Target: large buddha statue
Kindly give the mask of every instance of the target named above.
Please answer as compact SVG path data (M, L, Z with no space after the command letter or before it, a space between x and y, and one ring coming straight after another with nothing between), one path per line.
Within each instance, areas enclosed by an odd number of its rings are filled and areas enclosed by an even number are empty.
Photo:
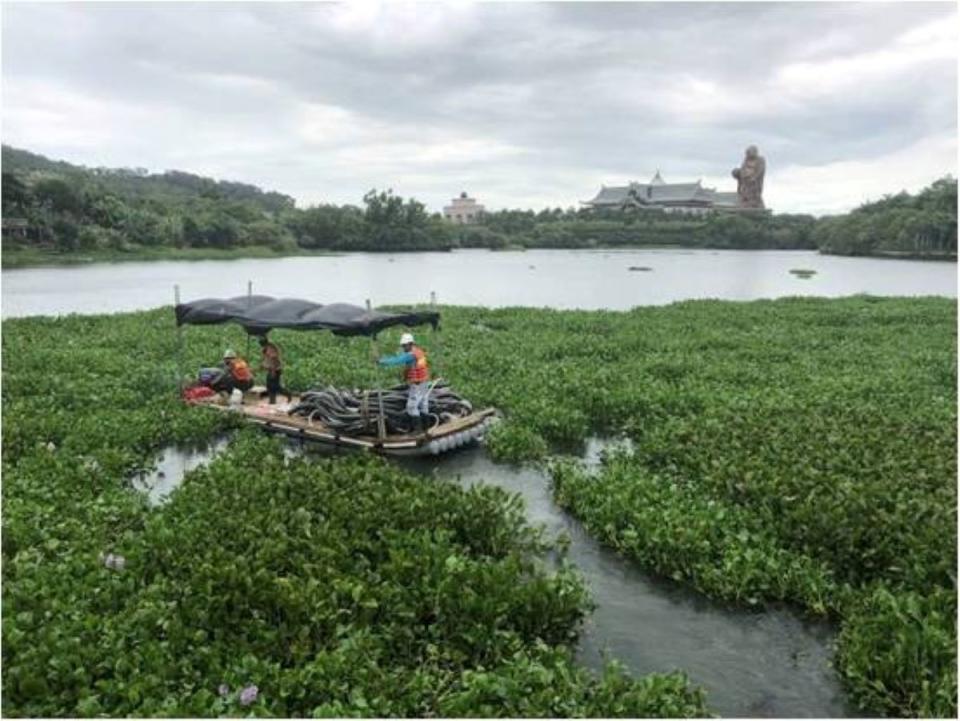
M751 144L746 150L745 157L740 167L733 170L731 175L738 180L738 207L748 209L764 209L762 195L765 170L765 159L759 155L757 147Z

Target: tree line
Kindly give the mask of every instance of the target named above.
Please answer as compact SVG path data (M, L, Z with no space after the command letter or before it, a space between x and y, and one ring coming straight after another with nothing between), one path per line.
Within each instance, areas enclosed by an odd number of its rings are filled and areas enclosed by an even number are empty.
M914 196L904 192L886 197L880 201L867 203L847 214L818 220L814 229L813 240L822 252L851 255L936 256L957 256L957 180L947 176L936 181Z
M300 210L291 197L243 183L219 181L179 171L152 174L144 169L84 168L3 145L2 190L5 250L33 247L62 252L101 250L130 251L145 247L233 249L260 245L291 254L297 250L366 251L448 250L459 247L501 249L514 247L575 248L657 245L753 249L811 249L848 254L895 253L920 254L956 254L956 181L948 176L915 196L904 193L865 205L847 215L820 219L808 215L715 213L697 216L647 210L628 212L586 209L506 210L485 213L476 225L460 226L448 222L413 198L405 199L388 190L370 190L359 206L320 204Z

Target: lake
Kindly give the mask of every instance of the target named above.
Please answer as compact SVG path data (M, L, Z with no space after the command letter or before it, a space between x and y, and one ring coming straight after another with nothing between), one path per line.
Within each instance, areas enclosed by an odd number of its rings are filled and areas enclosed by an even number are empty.
M348 302L362 305L368 297L376 305L428 302L431 290L436 292L440 303L494 307L525 306L570 309L626 309L640 305L659 305L692 298L743 300L799 295L834 297L863 293L888 296L957 295L957 263L829 256L810 251L729 251L701 249L606 249L602 250L533 250L514 252L463 250L446 253L358 253L341 255L219 261L138 262L8 270L2 271L2 316L108 313L152 308L173 303L175 283L180 286L182 300L243 295L250 280L256 294L300 297L320 303ZM790 270L813 270L814 274L803 278Z

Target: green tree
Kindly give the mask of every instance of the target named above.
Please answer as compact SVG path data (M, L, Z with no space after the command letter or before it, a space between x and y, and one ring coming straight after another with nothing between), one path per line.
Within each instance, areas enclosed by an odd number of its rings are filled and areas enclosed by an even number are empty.
M127 214L123 228L129 241L141 245L154 246L163 244L164 237L161 231L163 224L163 218L149 211L139 209L135 209Z
M73 184L58 178L47 178L36 183L33 189L34 194L40 202L56 212L78 214L83 210L83 199Z
M62 251L67 252L73 251L79 249L79 228L76 223L66 218L60 218L53 222L53 230L54 238L57 248Z
M2 200L4 215L9 215L12 213L17 213L22 214L27 206L30 205L31 195L27 187L18 176L13 173L7 172L2 172Z

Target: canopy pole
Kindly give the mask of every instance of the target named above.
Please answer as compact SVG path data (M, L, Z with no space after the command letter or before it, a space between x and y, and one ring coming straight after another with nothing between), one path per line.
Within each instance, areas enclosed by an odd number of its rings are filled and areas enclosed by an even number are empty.
M252 281L248 279L247 288L247 308L248 314L252 304ZM245 360L250 361L250 334L245 328L246 341Z
M176 322L176 343L177 347L176 354L176 368L178 392L181 396L183 391L182 368L183 338L182 340L182 328L180 324ZM180 292L179 285L175 283L174 288L175 310L180 304Z
M379 364L377 363L379 355L377 345L376 334L370 336L371 345L370 346L371 358L375 365L375 382L378 401L378 438L382 441L386 435L385 421L383 405L383 395L380 386L380 373ZM366 308L368 315L372 313L372 305L371 301L368 297L366 300Z
M431 334L433 338L435 347L434 352L436 360L437 373L438 379L443 377L443 371L441 345L441 332L440 334L439 323L435 329L431 325ZM437 301L437 295L435 291L430 291L430 306L432 311L436 311Z

